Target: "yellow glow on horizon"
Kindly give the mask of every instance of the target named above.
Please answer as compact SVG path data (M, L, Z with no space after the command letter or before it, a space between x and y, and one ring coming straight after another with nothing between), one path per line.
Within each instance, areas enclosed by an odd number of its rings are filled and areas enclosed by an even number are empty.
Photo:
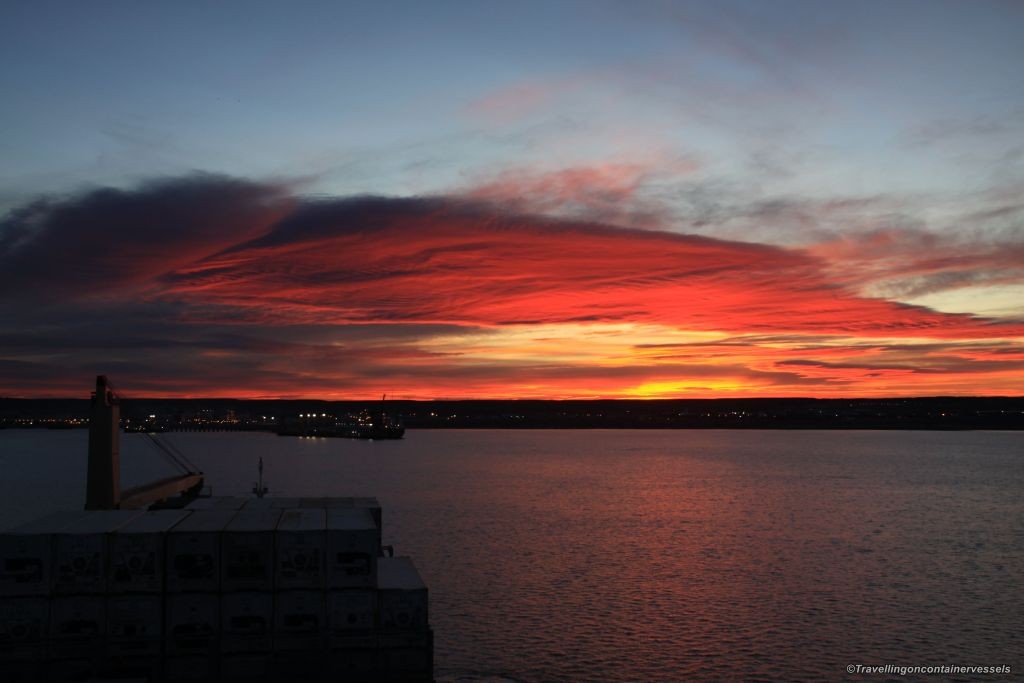
M734 394L749 391L754 387L741 384L735 382L718 380L703 381L699 380L683 381L668 380L648 382L624 391L621 397L630 398L642 398L651 399L684 397L698 395L702 397L713 396L720 393Z
M543 363L594 363L606 367L633 363L641 355L635 347L642 345L660 345L712 343L726 339L729 335L721 332L687 331L661 325L629 323L557 323L536 325L510 325L462 335L443 335L424 340L418 345L431 352L454 354L465 360Z
M927 329L909 331L907 336L865 337L839 334L777 333L742 333L682 330L665 325L641 323L553 323L537 325L511 325L419 339L415 346L425 352L444 356L453 368L487 367L509 373L504 382L490 383L466 395L456 386L442 388L441 395L504 398L631 398L640 399L818 395L822 396L909 395L925 393L960 394L974 391L974 379L952 370L959 365L969 374L971 362L992 360L987 351L993 344L1009 348L1021 341L1013 337L951 340L930 333ZM1020 373L987 369L986 378L994 390L1019 395L1006 382Z

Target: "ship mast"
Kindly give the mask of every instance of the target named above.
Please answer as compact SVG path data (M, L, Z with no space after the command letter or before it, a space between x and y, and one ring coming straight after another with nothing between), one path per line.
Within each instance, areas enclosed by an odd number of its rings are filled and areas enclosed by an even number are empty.
M264 486L263 481L263 461L261 456L258 461L258 481L251 492L258 498L263 498L269 491L268 487Z
M127 490L122 491L120 471L120 408L121 398L105 375L96 378L96 390L92 397L92 410L89 429L89 443L85 510L139 509L178 495L195 497L204 484L203 474L174 445L160 440L156 434L146 434L152 444L182 470L181 474Z
M91 398L87 475L86 510L102 510L117 509L121 502L120 471L120 402L104 374L96 377L96 389Z

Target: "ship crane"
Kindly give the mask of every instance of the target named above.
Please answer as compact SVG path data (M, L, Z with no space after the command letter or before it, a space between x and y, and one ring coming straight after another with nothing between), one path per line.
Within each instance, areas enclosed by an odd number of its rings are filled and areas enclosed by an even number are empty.
M258 481L253 485L252 493L258 498L262 498L269 492L269 488L263 484L263 460L260 456L258 463Z
M175 496L195 497L203 487L204 479L203 474L176 446L154 434L147 434L150 443L177 468L181 470L180 474L122 491L120 479L120 406L122 398L105 375L99 375L96 381L96 390L91 398L86 503L85 510L140 509Z

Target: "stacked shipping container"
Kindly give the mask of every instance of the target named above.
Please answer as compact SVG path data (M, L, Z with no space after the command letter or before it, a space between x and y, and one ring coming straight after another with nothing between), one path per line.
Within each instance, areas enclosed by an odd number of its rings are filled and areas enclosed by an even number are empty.
M432 636L427 619L427 590L408 558L381 558L381 509L374 498L275 499L218 498L198 500L184 510L71 512L54 514L0 535L0 679L6 682L128 677L156 681L386 680L429 681L432 677Z

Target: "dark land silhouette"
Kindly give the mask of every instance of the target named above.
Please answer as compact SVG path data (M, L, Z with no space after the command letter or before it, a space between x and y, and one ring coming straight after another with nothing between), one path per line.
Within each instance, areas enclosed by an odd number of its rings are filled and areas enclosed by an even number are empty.
M388 417L402 422L408 428L595 428L860 429L1024 429L1024 397L929 397L921 398L837 399L788 398L739 399L617 400L456 400L434 401L387 400L382 406ZM138 427L150 426L160 429L224 429L276 431L283 420L309 414L342 420L380 413L381 401L259 400L213 399L137 399L125 399L121 416ZM84 427L88 416L88 399L26 399L0 398L0 428L49 427L53 428Z

